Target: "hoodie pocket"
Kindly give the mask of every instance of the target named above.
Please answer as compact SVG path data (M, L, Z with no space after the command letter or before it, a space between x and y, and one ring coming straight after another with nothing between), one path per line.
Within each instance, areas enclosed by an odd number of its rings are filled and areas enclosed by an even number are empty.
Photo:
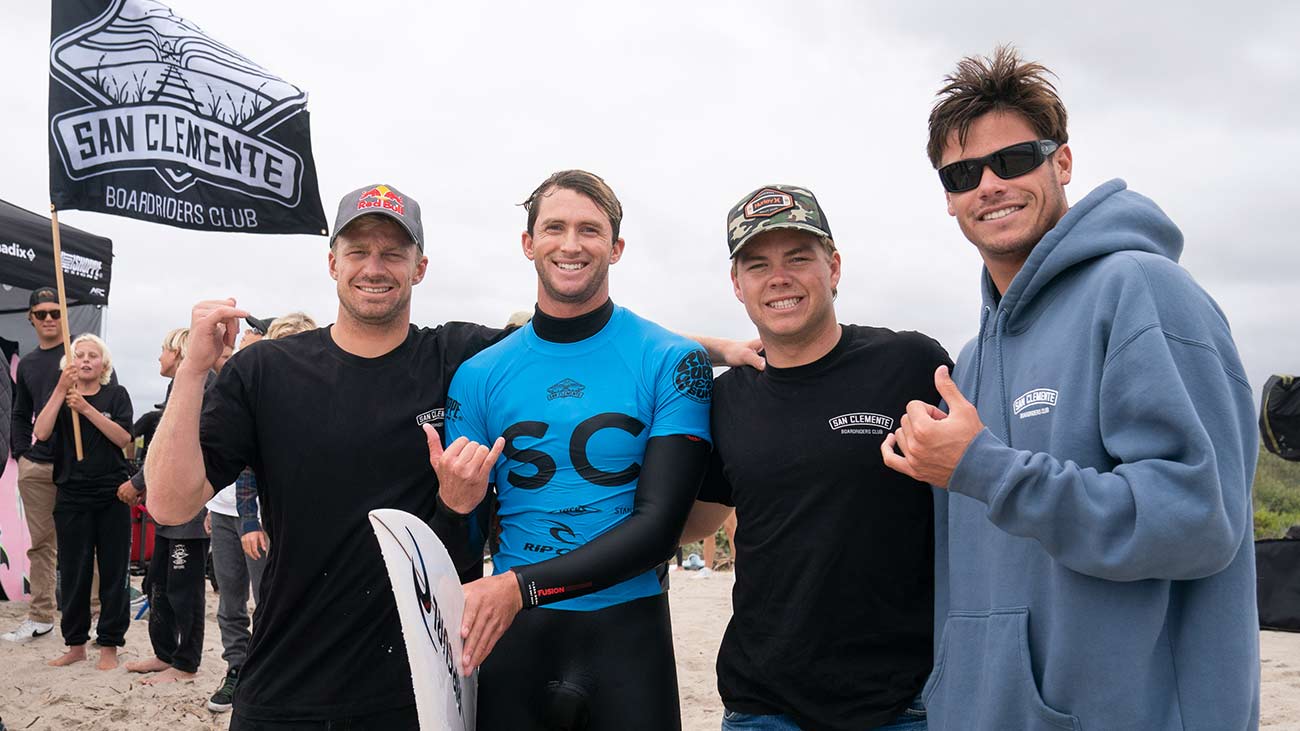
M938 659L922 693L932 731L1023 729L1027 731L1083 731L1077 717L1056 711L1044 703L1033 678L1027 636L1028 608L1019 607L976 612L953 611L949 613L944 626Z

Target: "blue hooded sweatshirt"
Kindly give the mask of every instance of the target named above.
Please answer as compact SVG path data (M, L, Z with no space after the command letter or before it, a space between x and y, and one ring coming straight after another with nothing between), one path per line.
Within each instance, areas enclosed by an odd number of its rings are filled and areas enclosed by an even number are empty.
M960 353L954 379L987 427L971 443L936 502L936 664L923 693L932 731L1072 729L1076 731L1232 731L1259 726L1259 643L1250 490L1258 451L1252 395L1223 313L1177 262L1183 235L1154 203L1113 179L1080 201L1041 239L1000 300L985 270L980 335Z

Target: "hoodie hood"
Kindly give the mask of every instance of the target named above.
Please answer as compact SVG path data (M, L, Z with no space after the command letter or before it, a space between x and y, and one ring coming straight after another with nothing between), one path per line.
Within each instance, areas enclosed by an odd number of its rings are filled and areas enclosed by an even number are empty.
M1018 317L1027 311L1037 296L1060 274L1079 263L1119 251L1138 251L1160 255L1177 263L1183 247L1183 237L1179 229L1152 200L1129 190L1122 179L1114 179L1101 185L1068 210L1066 214L1037 244L999 302L987 269L982 270L982 289L985 312L1001 310L1006 328L1014 328Z

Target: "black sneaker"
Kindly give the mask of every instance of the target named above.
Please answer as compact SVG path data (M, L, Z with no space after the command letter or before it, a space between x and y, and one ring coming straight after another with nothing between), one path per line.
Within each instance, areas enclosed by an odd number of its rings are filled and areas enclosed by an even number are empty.
M237 687L239 670L233 669L228 672L219 689L212 695L207 704L208 710L217 713L229 712L232 708L234 695Z

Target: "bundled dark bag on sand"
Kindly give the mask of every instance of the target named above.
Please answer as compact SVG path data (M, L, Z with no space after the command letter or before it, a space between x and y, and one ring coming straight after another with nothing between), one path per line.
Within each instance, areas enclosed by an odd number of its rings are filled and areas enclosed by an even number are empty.
M1260 625L1265 629L1300 632L1300 540L1276 539L1256 541L1257 591Z
M1267 450L1287 460L1300 461L1300 379L1289 375L1273 375L1266 382L1263 389L1260 413L1260 423L1261 437Z

